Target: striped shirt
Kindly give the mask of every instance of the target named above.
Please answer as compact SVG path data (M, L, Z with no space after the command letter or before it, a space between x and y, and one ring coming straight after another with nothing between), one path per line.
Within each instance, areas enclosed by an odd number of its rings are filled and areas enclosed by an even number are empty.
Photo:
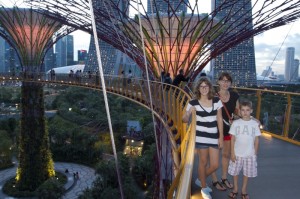
M197 99L193 100L191 100L187 106L186 111L187 111L193 106L195 107L196 111L196 148L198 144L199 145L218 146L218 142L219 134L217 126L217 110L219 110L223 106L221 101L218 97L214 97L212 101L212 107L205 107L201 106L201 105Z

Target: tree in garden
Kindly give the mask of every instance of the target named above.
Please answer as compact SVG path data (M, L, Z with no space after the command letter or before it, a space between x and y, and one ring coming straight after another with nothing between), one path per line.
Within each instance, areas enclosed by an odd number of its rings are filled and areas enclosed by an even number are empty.
M4 130L0 130L0 168L1 168L3 164L3 166L9 165L11 164L12 152L11 148L12 146L12 141L9 137L6 131Z
M46 128L44 113L44 106L43 85L35 82L23 81L21 88L21 122L19 142L19 162L16 179L19 190L26 190L33 191L47 179L55 174L54 165L49 148L48 134ZM0 35L9 42L9 43L16 51L21 63L21 74L24 80L31 79L37 81L41 76L41 68L45 54L50 47L60 38L75 29L67 28L60 23L34 11L32 8L20 8L16 5L10 8L5 7L4 3L0 3ZM54 33L56 37L53 39Z

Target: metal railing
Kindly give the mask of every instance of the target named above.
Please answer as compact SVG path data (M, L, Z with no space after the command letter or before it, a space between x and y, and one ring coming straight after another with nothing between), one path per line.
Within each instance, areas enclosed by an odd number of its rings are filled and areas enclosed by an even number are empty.
M191 183L194 160L195 130L195 114L193 113L190 123L186 124L182 122L182 117L185 111L186 105L191 98L190 95L180 88L154 81L150 82L150 89L147 83L144 79L132 78L130 81L126 78L118 76L104 76L107 92L126 98L151 110L149 97L152 97L154 114L163 124L167 133L171 144L173 167L174 171L172 176L170 188L168 189L167 198L190 198L191 190ZM300 135L299 131L300 123L300 93L277 91L265 89L239 88L235 86L234 90L240 95L240 99L250 99L253 103L255 117L261 121L263 132L275 137L295 144L300 145ZM57 84L82 87L101 90L100 77L96 75L86 74L75 75L63 74L55 74L55 76L41 75L11 76L8 74L0 74L0 81L4 82L15 81L31 81L49 84ZM148 88L152 91L152 96L149 96Z

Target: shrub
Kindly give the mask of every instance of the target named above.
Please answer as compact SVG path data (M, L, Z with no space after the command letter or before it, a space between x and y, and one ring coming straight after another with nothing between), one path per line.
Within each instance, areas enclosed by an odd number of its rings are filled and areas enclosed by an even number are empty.
M38 198L43 199L54 199L52 198L60 199L62 198L65 192L65 190L64 188L56 178L52 178L46 181L37 189L36 193Z

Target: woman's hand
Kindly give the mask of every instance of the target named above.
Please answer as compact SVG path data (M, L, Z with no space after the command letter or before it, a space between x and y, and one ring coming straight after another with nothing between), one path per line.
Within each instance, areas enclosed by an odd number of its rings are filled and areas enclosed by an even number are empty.
M182 118L182 121L186 123L188 122L190 117L192 113L192 111L196 111L196 109L193 105L188 111L186 111Z
M224 143L223 138L224 137L220 137L218 141L219 150L220 149L224 148L223 147L223 141Z

